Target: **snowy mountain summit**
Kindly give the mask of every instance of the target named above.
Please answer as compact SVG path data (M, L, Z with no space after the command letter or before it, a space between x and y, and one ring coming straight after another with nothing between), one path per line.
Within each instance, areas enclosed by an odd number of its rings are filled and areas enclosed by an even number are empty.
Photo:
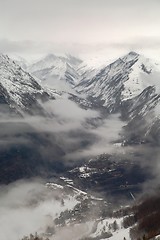
M157 91L159 91L159 82L157 76L159 76L160 70L160 65L145 57L134 52L129 52L128 54L118 59L112 63L101 69L91 78L87 77L83 77L79 84L75 87L79 93L84 93L93 98L102 101L103 105L109 108L113 111L118 108L120 103L126 100L132 99L137 96L146 88L150 86L156 86Z
M37 77L46 85L53 87L53 86L57 88L61 87L61 90L66 88L67 85L72 87L76 85L78 82L80 77L77 71L77 68L82 61L81 60L70 55L66 55L65 57L61 56L57 56L53 54L50 54L33 64L28 68L28 71L32 73L33 75Z

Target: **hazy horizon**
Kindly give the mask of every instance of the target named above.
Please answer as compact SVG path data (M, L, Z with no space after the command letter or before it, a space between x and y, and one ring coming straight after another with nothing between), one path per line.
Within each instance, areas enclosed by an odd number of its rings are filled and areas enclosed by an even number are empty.
M160 60L160 17L159 13L160 1L154 0L143 0L139 1L117 0L87 0L89 1L79 0L36 0L32 1L16 0L12 1L6 0L0 0L0 30L0 52L11 54L15 54L28 58L26 59L35 58L51 52L57 54L69 53L84 58L99 57L113 58L131 51L142 53Z

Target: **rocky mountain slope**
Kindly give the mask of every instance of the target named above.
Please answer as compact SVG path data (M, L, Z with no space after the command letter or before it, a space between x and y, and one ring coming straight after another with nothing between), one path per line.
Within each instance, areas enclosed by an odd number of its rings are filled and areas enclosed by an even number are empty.
M5 55L1 55L0 58L0 101L1 109L2 107L5 112L7 108L8 110L13 112L13 111L18 113L23 114L23 112L36 115L37 114L44 114L45 111L40 103L40 102L44 102L54 98L58 92L50 91L46 91L29 73L24 70L7 56Z
M25 71L27 69L30 64L29 61L28 61L24 58L16 54L7 54L7 56L11 59L17 64L23 68Z
M101 69L94 76L86 73L82 75L82 79L78 85L76 86L76 90L80 93L84 93L96 100L96 99L102 102L102 104L108 108L112 112L119 110L120 106L123 102L134 98L141 94L143 90L150 86L156 86L157 93L159 90L159 86L158 75L160 71L160 65L159 65L144 57L134 52L130 52L130 53L121 58L117 59L116 61Z
M134 52L131 52L126 55L118 59L114 62L103 68L98 71L92 70L82 72L82 79L76 87L77 92L85 94L89 99L106 108L109 113L113 113L120 112L123 119L128 121L128 129L135 132L136 127L137 129L137 133L142 137L151 139L150 135L155 134L155 129L157 129L157 136L159 136L159 112L160 90L160 64L156 63L152 60L145 57Z

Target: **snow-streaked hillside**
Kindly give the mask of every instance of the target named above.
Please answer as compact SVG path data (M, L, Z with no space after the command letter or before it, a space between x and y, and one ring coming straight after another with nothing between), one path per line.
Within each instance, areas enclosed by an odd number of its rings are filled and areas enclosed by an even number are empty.
M124 228L123 222L124 220L124 216L119 216L115 217L114 212L110 204L106 202L103 198L98 198L74 187L73 183L68 179L62 178L62 185L53 183L47 183L46 187L53 191L58 191L61 199L61 205L57 209L58 213L53 218L54 222L54 226L55 232L48 234L49 239L56 239L63 238L68 231L68 235L65 239L100 239L107 239L116 240L118 236L123 239L130 240L130 233L129 235L130 228Z
M17 112L22 112L24 111L30 113L34 113L34 114L43 112L43 109L38 100L43 101L41 102L46 101L54 97L54 96L59 93L52 91L46 91L29 73L24 70L17 64L13 61L6 55L1 55L0 58L0 94L1 104L6 104L11 109L16 109Z
M16 54L7 54L9 58L11 58L14 62L20 66L25 70L26 70L29 65L29 62L24 58Z
M86 192L85 193L68 182L49 182L45 184L34 181L22 182L17 182L12 185L12 189L10 186L6 186L6 191L2 191L2 196L0 200L1 203L0 208L1 213L0 217L1 229L0 236L2 240L9 240L11 235L13 240L24 239L26 240L31 239L23 236L28 236L32 233L44 238L44 239L55 240L61 239L70 240L70 239L77 240L87 239L94 240L110 239L115 240L119 237L123 239L130 240L129 233L130 228L124 228L124 217L132 214L128 211L123 212L123 208L120 209L120 214L116 213L110 204L106 202L103 198L100 199Z
M128 80L124 82L124 89L122 93L122 99L125 100L133 98L136 96L137 96L145 89L150 86L155 86L158 94L159 92L160 94L160 65L159 63L155 63L153 60L143 57L145 56L139 55L138 54L138 59L136 63L132 66L131 71L130 75L129 73L129 78ZM123 61L127 62L131 60L132 62L132 56L129 55L123 58Z

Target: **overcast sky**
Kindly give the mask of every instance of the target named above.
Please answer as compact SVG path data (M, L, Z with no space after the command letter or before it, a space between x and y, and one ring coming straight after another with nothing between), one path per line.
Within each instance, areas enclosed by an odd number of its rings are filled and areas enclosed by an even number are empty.
M0 52L12 52L24 54L39 54L51 51L56 52L87 53L98 51L100 52L104 49L122 50L132 50L143 51L141 50L160 52L160 0L75 0L0 0Z

